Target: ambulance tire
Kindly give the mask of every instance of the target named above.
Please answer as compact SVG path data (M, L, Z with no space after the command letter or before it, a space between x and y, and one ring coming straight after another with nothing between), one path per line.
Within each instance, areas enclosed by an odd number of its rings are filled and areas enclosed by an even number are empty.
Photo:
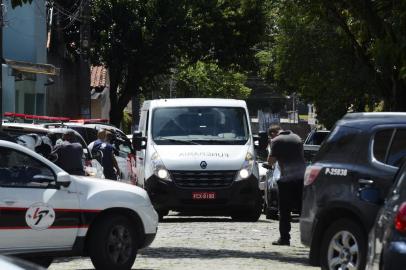
M254 222L258 221L262 213L262 199L259 198L256 204L248 211L237 211L233 213L232 214L231 216L232 220L236 221L247 222Z
M90 233L88 245L89 253L92 262L96 269L105 270L128 270L133 266L137 253L137 239L136 230L134 230L134 225L126 217L119 215L111 215L103 217L105 218L97 223Z

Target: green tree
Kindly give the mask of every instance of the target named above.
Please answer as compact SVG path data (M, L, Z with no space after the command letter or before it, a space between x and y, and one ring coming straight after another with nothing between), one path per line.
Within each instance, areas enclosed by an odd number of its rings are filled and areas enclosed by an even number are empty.
M272 49L275 59L273 75L281 88L289 92L298 92L304 101L313 102L317 109L319 120L328 127L332 126L336 120L340 118L352 107L356 110L364 110L365 102L374 102L364 93L373 92L374 85L371 81L373 74L354 57L350 41L334 26L325 22L323 15L317 16L304 7L293 4L286 4L278 10L282 13L278 21L278 32L275 38L275 45Z
M351 43L354 57L372 73L378 87L380 96L384 99L384 110L401 111L406 111L406 19L406 2L402 0L366 0L362 1L350 0L331 1L325 0L320 0L319 4L323 12L327 13L331 23L337 26L348 39ZM315 5L314 1L309 1L308 5Z
M249 49L260 40L264 23L262 0L197 0L193 1L181 0L141 0L137 1L125 0L94 0L92 4L93 12L93 61L103 63L109 67L111 84L110 98L112 106L110 114L110 119L113 124L118 124L122 116L123 109L131 98L139 93L148 95L142 92L150 87L143 87L158 76L168 74L171 68L176 68L180 63L179 59L189 59L193 63L199 60L216 61L222 67L233 67L237 70L251 66L253 52Z
M201 97L224 98L230 98L243 99L247 98L251 91L252 90L244 85L247 79L247 76L241 73L233 71L227 71L222 69L215 63L206 63L199 61L196 63L191 65L181 66L179 72L175 75L176 87L176 92L178 97Z
M269 1L267 34L263 42L258 45L261 50L256 54L261 64L260 74L276 85L279 90L284 93L297 92L304 100L315 103L320 120L328 127L349 110L360 111L375 108L383 99L386 110L406 110L404 82L405 62L405 22L404 17L406 12L404 1L387 1L383 0L363 1L293 0L295 1Z

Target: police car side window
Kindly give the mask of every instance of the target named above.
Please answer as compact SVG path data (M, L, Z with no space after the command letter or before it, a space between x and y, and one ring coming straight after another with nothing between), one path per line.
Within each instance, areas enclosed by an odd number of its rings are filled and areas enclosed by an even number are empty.
M16 150L2 147L0 150L0 186L5 187L20 187L43 188L47 187L52 184L55 184L55 176L50 168L32 157Z
M124 152L126 154L130 154L131 152L131 151L130 147L124 144L125 143L120 143L122 144L119 144L119 151Z
M383 163L386 163L386 158L389 144L391 140L393 132L393 129L386 129L388 130L383 130L379 131L375 134L374 139L373 152L375 159Z
M387 165L388 164L392 166L399 167L406 158L406 129L398 129L396 132L393 142L390 149L387 161Z

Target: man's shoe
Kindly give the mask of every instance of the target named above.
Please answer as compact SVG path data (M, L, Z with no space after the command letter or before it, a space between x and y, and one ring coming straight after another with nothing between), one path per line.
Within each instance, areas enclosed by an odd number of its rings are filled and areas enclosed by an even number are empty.
M276 241L272 242L272 245L286 246L290 246L290 241L288 240L279 239Z

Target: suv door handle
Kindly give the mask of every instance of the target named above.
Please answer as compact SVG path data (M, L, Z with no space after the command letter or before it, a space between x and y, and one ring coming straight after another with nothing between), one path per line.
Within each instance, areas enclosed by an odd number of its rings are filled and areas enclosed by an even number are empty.
M374 181L370 179L359 179L358 182L359 184L364 185L370 185L374 184Z

